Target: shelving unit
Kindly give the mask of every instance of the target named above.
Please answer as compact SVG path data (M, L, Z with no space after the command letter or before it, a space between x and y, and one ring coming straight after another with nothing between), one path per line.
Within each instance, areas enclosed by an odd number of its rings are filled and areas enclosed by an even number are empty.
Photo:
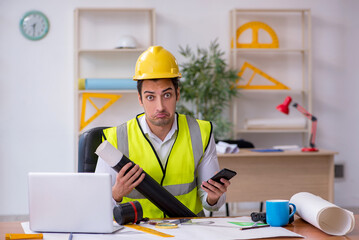
M230 39L233 40L233 49L230 45L230 59L229 63L231 68L240 70L244 62L248 62L290 88L289 90L277 90L239 89L239 96L231 103L231 118L234 126L233 133L234 138L243 137L244 134L247 140L251 134L264 134L266 133L277 134L289 133L302 134L302 144L306 144L311 130L310 124L306 124L305 128L295 129L289 129L284 127L253 129L246 128L246 121L250 119L265 118L289 118L275 109L278 104L282 103L286 96L292 96L294 102L297 102L312 113L311 44L311 14L309 9L233 9L230 13ZM251 43L253 40L252 35L255 31L248 29L237 38L237 29L246 23L257 21L267 24L273 29L277 36L279 41L279 48L236 48L236 40L241 43ZM270 35L264 30L258 32L259 40L268 43L272 42ZM289 117L304 118L296 109L291 109Z
M78 138L81 133L89 129L99 126L115 126L128 120L136 114L143 110L139 107L128 108L128 103L133 102L137 102L137 89L89 90L80 89L79 84L79 79L94 78L107 79L105 78L128 79L132 79L137 59L144 50L155 44L155 13L154 9L92 8L80 8L75 10L74 15L74 70L75 116L75 169L77 168ZM84 128L80 130L80 119L82 107L82 95L92 93L120 94L121 98L108 108ZM136 48L117 48L119 40L124 36L132 36L137 42ZM87 117L96 113L96 109L89 108L87 103L86 114ZM106 100L96 99L91 100L100 105Z

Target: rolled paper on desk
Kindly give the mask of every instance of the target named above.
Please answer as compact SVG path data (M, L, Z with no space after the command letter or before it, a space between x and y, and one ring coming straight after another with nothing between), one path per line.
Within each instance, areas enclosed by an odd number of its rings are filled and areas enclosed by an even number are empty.
M104 90L123 89L137 89L137 83L131 79L119 79L103 78L105 79L97 78L88 78L86 79L85 80L85 89L88 90Z
M320 197L307 192L301 192L292 196L290 202L296 205L296 210L298 215L303 219L324 232L331 235L335 235L340 236L345 235L349 233L354 229L355 223L355 219L353 213L345 209L343 209L325 200Z
M198 217L169 192L154 180L150 175L143 171L145 173L145 177L141 183L135 188L137 190L155 205L161 210L169 217ZM111 145L108 141L104 141L104 142L100 144L95 153L99 156L110 166L116 171L119 172L127 163L132 162L133 165L128 171L134 166L134 163L121 153L120 151Z

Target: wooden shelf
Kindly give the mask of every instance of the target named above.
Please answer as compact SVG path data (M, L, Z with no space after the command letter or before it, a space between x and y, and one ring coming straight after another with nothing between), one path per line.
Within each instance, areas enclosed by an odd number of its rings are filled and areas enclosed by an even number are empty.
M292 48L294 49L287 48L289 49L273 48L239 48L235 49L231 49L231 52L248 53L252 54L263 53L302 53L307 53L311 50L307 49L302 49L300 48L296 49Z
M239 88L237 97L231 102L230 113L233 125L233 138L237 139L240 134L256 134L261 133L276 134L289 133L294 134L303 133L302 144L306 143L310 134L311 126L300 129L246 129L245 126L246 119L265 118L277 118L275 107L282 102L286 96L293 96L293 102L297 102L308 111L312 113L312 91L311 87L312 83L311 74L311 14L309 9L234 9L230 11L230 28L229 39L231 39L230 46L229 62L231 68L240 71L246 62L255 68L247 68L242 75L242 79L239 83L242 85L250 84L259 86L274 85L274 80L270 84L268 76L277 81L290 88L289 90L275 89L247 89ZM242 31L241 36L237 36L238 28L250 22L262 22L270 27L258 33L258 42L269 43L273 40L269 32L274 31L279 43L279 48L231 48L237 44L237 37L239 43L245 43L249 44L254 41L252 36L253 32L250 28L255 25L247 25L247 29ZM256 135L250 140L255 143ZM301 117L305 118L300 114L296 113L291 113ZM296 136L293 136L294 141L300 139ZM258 139L260 142L265 140ZM295 142L292 144L301 144Z
M259 12L276 13L281 13L279 12L286 13L292 13L290 12L296 13L300 13L308 11L310 11L310 9L235 9L232 11L239 12L252 13Z
M76 10L78 11L87 12L132 12L139 12L144 11L142 12L154 11L154 9L144 8L80 8Z
M239 133L306 133L310 130L306 129L241 129L235 132Z
M137 53L141 53L147 49L142 48L140 49L82 49L78 50L78 53L81 54L94 54L111 53L121 54L124 53L132 53L130 52Z
M79 95L85 93L112 93L117 94L115 93L122 94L132 94L137 93L137 90L135 89L131 90L133 89L125 90L126 89L120 90L121 89L117 90L79 90L78 93Z
M112 78L123 78L132 79L137 59L149 46L155 45L155 11L151 8L79 8L74 11L74 67L75 125L75 130L74 134L75 142L75 169L77 169L78 139L79 135L89 129L100 126L115 126L125 121L128 113L130 115L138 113L139 109L135 108L128 109L128 101L137 101L137 89L85 90L79 89L79 78L97 78L101 79ZM115 102L98 115L80 131L80 124L82 113L82 101L84 93L95 93L118 94L122 95L121 99ZM85 118L88 119L99 111L97 107L109 99L99 97L99 98L94 97L91 101L96 102L96 108L90 104L86 104ZM124 49L116 48L120 39L125 36L132 36L135 40L137 48L131 49Z
M295 95L304 94L308 92L306 90L292 89L286 90L288 89L280 90L271 90L253 89L239 89L239 95L244 94L275 94L292 95L292 94ZM240 96L239 97L240 99Z

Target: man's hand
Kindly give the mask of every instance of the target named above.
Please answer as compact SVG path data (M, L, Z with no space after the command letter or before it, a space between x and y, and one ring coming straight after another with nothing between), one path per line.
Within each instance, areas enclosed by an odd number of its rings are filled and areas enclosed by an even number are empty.
M226 192L229 185L230 185L230 181L223 178L220 179L220 180L223 184L217 182L210 179L209 178L208 182L203 181L201 186L203 190L207 192L208 193L207 198L207 203L212 206L216 204L219 198Z
M112 195L114 200L118 202L121 202L123 197L128 194L137 186L141 183L145 176L145 175L146 174L142 173L142 168L139 167L139 165L135 165L129 172L125 174L125 173L132 165L131 161L125 165L118 173L116 177L116 181L113 187L112 188Z

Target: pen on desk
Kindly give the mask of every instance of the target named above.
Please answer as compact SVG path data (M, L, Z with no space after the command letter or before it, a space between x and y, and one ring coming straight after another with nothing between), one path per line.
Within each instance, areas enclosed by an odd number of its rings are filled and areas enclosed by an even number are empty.
M72 231L69 236L68 240L72 240L73 236Z
M24 234L10 233L6 233L5 236L5 240L18 239L43 239L43 234Z
M265 227L269 227L271 225L267 224L269 225L256 225L244 227L241 227L240 230L245 230L259 228Z

